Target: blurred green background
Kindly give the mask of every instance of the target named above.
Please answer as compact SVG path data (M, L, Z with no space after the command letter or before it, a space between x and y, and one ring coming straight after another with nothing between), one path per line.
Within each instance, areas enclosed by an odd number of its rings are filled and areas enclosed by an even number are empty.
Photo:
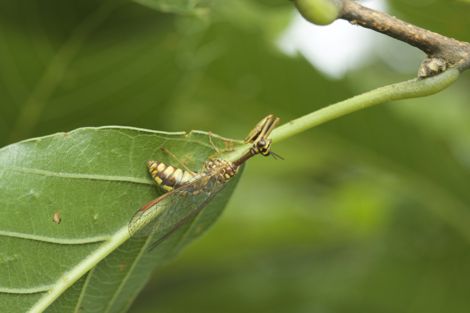
M138 313L161 312L468 312L470 283L470 76L464 73L457 83L435 96L390 103L345 117L275 145L274 150L284 157L284 161L260 158L250 161L225 213L211 230L185 250L177 259L157 271L130 311ZM365 53L359 66L339 78L332 78L312 66L301 56L286 56L276 44L294 16L292 4L285 0L252 0L199 1L195 8L187 1L163 1L19 0L0 2L0 138L1 146L23 139L86 126L123 125L170 131L201 129L240 139L266 114L275 113L285 122L327 105L379 86L413 77L422 55L383 36L375 45L381 48ZM391 13L410 22L461 40L470 41L469 4L464 1L397 1L388 2ZM389 60L392 55L401 55L403 59ZM337 49L349 50L347 46L338 45ZM342 40L331 35L331 41Z

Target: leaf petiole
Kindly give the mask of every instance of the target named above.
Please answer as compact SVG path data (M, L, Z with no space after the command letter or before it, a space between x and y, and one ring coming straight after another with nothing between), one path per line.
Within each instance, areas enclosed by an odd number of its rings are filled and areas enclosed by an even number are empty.
M273 130L270 138L275 142L281 141L324 123L356 111L389 101L418 97L422 97L436 93L444 89L453 83L459 77L459 71L455 69L450 69L440 74L423 80L414 79L381 87L325 107L284 124Z

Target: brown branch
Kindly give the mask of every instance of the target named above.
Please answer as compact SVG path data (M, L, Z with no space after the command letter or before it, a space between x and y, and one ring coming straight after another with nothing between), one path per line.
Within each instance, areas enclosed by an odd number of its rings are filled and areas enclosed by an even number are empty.
M470 68L470 43L459 41L430 31L405 22L398 19L385 13L376 11L365 7L352 0L342 0L342 8L339 17L348 21L353 24L362 26L382 33L407 43L418 48L427 54L428 58L422 64L418 75L422 78L434 75L445 70L446 68L451 67L457 68L461 72Z

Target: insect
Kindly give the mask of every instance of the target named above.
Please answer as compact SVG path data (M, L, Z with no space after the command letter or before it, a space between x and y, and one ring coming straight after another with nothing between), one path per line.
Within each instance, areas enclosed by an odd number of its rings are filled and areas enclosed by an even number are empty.
M183 225L193 219L226 185L237 173L240 167L249 159L258 154L265 156L274 155L271 150L271 141L268 137L280 119L270 114L256 125L244 142L251 144L251 148L234 162L217 158L208 160L204 163L201 171L196 173L188 169L183 170L157 161L148 161L147 164L150 174L154 180L166 193L146 204L135 213L128 225L130 235L147 235L158 232L157 238L150 246L150 250L157 246Z

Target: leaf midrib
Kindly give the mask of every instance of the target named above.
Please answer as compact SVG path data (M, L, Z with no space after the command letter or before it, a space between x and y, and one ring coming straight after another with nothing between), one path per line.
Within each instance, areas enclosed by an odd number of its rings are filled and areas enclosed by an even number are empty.
M133 183L140 184L149 185L153 185L152 180L143 178L129 176L109 175L92 174L84 173L80 173L58 172L40 169L23 167L11 166L6 167L2 166L5 169L19 172L27 174L38 175L42 176L63 178L72 179L94 180L109 181L113 181Z
M9 231L0 230L0 236L7 237L24 239L42 242L56 244L71 245L75 245L90 244L102 242L109 240L112 236L99 236L76 238L62 238L43 236L31 234Z

